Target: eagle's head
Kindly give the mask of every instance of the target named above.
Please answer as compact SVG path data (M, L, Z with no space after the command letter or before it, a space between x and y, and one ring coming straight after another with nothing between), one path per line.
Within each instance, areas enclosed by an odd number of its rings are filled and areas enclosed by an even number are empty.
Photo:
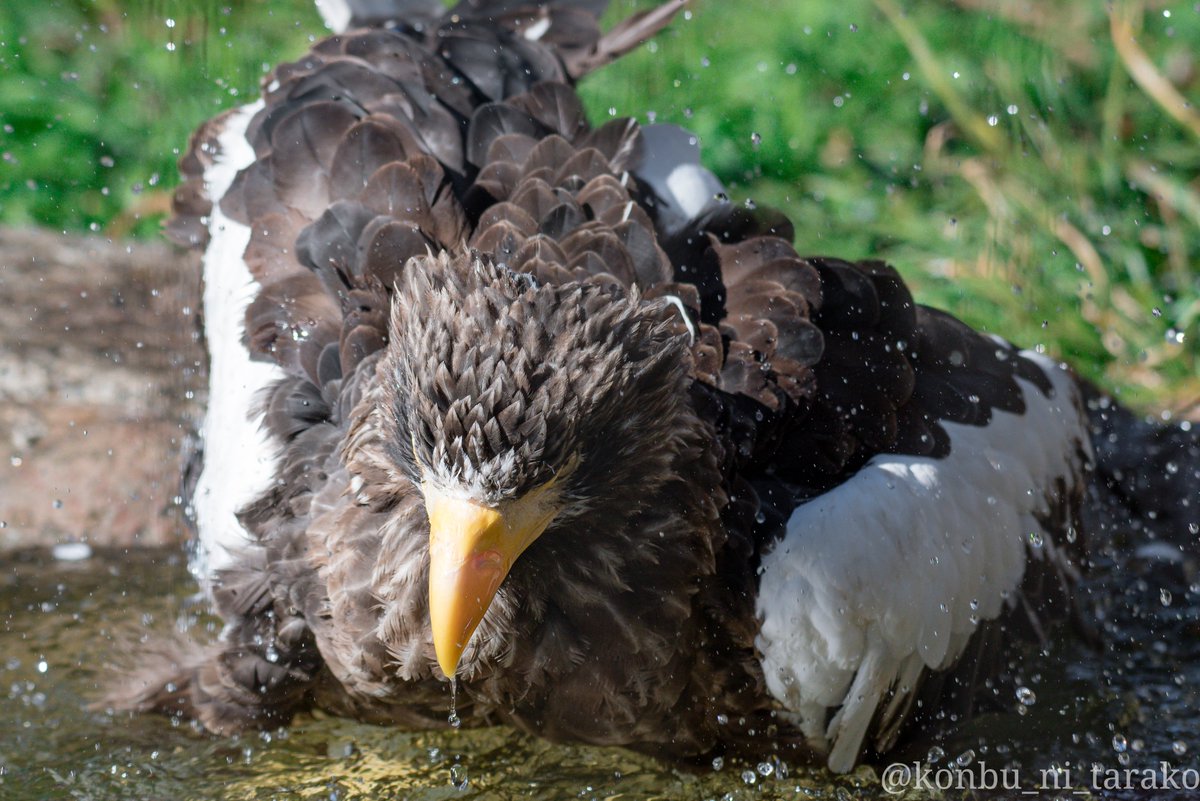
M638 292L588 283L545 285L474 255L454 257L443 255L410 260L395 289L389 347L377 373L383 387L374 415L390 466L421 488L429 521L429 616L438 663L447 676L454 676L464 649L515 562L541 536L560 536L585 514L620 520L664 479L679 444L678 428L686 405L691 362L687 340L668 302L643 300Z

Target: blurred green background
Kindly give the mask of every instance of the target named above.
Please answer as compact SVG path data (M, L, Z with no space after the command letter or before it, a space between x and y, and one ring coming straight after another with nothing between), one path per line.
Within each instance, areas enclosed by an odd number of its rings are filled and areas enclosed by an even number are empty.
M1191 3L965 0L903 4L898 0L700 0L658 40L587 80L582 88L595 120L614 114L677 122L699 133L707 161L737 196L781 207L795 220L800 252L889 259L911 280L921 300L947 308L974 325L1059 356L1133 403L1194 415L1199 401L1200 278L1193 266L1200 252L1200 95L1200 7ZM299 55L324 30L308 0L269 2L54 0L0 6L0 224L99 232L111 238L156 236L177 180L174 163L192 128L219 110L251 98L269 65ZM654 4L616 0L610 18Z

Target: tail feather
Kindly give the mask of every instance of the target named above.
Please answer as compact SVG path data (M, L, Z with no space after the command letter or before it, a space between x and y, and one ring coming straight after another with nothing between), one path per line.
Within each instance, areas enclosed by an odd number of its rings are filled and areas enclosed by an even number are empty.
M658 7L627 17L602 36L598 35L598 20L608 6L608 0L462 0L449 10L438 0L315 0L318 10L328 27L338 34L354 28L381 27L400 24L421 26L435 24L441 19L484 20L506 27L526 38L544 41L554 46L572 78L578 79L631 51L664 28L690 0L669 0Z
M270 661L254 649L248 649L224 642L204 646L178 638L159 642L138 653L138 664L129 670L113 671L120 678L110 685L94 708L137 713L158 713L198 720L207 730L220 735L232 735L243 731L285 725L298 711L311 705L310 691L317 674L316 666L303 662Z
M567 59L566 66L571 78L578 79L630 52L651 38L669 23L677 13L687 5L690 0L670 0L656 8L634 15L617 24L614 28L602 36L591 51Z
M116 678L106 687L100 700L93 704L93 708L141 713L154 712L191 717L195 709L191 701L191 684L195 671L208 660L214 649L213 645L207 647L188 641L174 640L154 643L147 650L138 650L138 664L131 670L116 670L112 672Z

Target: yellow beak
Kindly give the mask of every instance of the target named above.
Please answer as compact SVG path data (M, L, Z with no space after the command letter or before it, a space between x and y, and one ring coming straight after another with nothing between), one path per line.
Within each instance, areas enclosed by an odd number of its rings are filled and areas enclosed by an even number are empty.
M422 484L430 527L430 560L429 593L430 619L436 656L440 667L447 677L453 677L462 654L504 579L519 556L548 526L558 509L545 498L546 485L498 509L485 506L468 499L450 496L428 484Z

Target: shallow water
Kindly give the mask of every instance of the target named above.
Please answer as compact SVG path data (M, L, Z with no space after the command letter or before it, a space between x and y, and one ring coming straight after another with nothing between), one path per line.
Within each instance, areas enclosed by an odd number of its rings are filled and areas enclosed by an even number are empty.
M328 718L305 718L286 730L224 740L200 733L187 723L154 716L115 716L87 709L107 668L149 631L168 631L173 625L201 633L216 621L197 617L188 601L194 589L179 553L156 551L99 555L82 562L56 562L47 552L4 557L0 563L0 799L775 799L775 798L873 798L881 796L880 769L862 768L849 778L775 763L762 765L727 764L720 771L697 776L618 749L556 747L505 729L408 733ZM922 743L896 759L933 769L958 762L979 777L983 768L1012 770L1030 790L1048 787L1042 772L1055 766L1071 769L1071 786L1092 787L1094 775L1101 777L1101 797L1146 797L1138 787L1119 793L1103 791L1103 780L1113 774L1091 774L1091 762L1108 769L1153 769L1163 760L1195 772L1200 751L1200 591L1170 578L1121 582L1125 589L1104 606L1108 645L1099 651L1072 642L1031 661L1014 682L997 687L997 711L979 716L937 744ZM1123 774L1119 786L1129 787L1146 776ZM1193 797L1186 791L1156 794L1156 798ZM1097 582L1097 594L1112 594L1105 582Z

